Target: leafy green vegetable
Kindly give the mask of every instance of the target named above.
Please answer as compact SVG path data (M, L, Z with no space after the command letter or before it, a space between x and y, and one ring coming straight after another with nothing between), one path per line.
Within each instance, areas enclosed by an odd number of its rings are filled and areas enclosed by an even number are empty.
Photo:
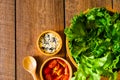
M75 76L71 79L74 80L100 80L100 76L105 76L109 78L109 80L116 80L117 76L117 72L119 68L120 70L120 14L118 13L113 13L109 11L104 8L92 8L94 9L90 9L86 14L81 13L78 15L73 17L70 27L66 28L64 32L65 32L67 39L68 37L69 42L69 46L72 57L73 57L78 65L78 69L77 70L74 74Z

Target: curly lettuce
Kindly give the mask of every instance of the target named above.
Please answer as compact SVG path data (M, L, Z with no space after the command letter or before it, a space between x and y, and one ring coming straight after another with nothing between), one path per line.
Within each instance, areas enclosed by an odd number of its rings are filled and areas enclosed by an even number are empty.
M120 14L116 12L116 13L111 12L104 8L92 8L94 9L90 9L87 13L81 13L78 15L74 16L69 27L64 30L66 36L69 41L69 45L68 43L70 49L71 55L74 59L78 65L77 71L74 74L73 80L100 80L100 76L104 76L109 78L109 80L116 80L117 78L117 72L120 68Z

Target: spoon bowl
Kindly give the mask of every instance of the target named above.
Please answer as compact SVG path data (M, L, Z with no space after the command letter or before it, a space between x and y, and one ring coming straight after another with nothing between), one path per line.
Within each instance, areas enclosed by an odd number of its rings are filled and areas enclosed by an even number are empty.
M23 66L26 71L27 71L33 76L34 80L38 80L36 74L36 70L37 64L35 59L31 56L28 56L24 58L23 61Z

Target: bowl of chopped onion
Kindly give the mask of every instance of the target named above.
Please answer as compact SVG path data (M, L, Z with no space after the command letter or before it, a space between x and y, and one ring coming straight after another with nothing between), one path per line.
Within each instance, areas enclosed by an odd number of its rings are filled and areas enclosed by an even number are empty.
M42 32L39 36L37 40L37 47L40 52L41 53L48 56L51 56L56 54L61 50L62 46L62 40L60 36L57 32L51 30L47 30L47 31Z

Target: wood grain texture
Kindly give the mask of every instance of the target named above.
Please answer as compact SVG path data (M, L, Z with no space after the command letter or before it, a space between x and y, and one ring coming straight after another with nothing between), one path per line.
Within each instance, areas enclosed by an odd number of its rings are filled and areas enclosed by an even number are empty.
M48 57L39 53L36 46L36 41L39 34L44 31L49 29L53 30L57 32L61 35L63 42L63 46L61 51L56 55L54 56L58 56L65 57L65 53L66 53L65 49L65 45L64 30L64 18L65 20L66 26L68 26L70 25L70 21L73 16L80 13L80 11L83 11L89 8L97 7L101 7L112 8L119 12L120 12L120 0L22 0L16 0L16 23L15 20L15 0L0 0L0 80L24 80L28 79L29 80L33 80L32 76L26 71L24 70L22 65L22 61L24 57L29 55L34 56L37 61L38 64L37 73L39 76L39 70L41 65ZM67 55L66 58L71 64L73 68L73 71L76 71L76 69L72 64ZM116 80L120 80L120 71L118 77L118 79ZM16 34L16 47L15 44L15 32ZM65 6L65 17L64 14L64 7ZM15 30L15 22L16 24L16 33ZM15 54L15 48L16 50L16 57ZM16 62L17 65L15 65L15 60ZM65 1L65 5L64 3L64 1ZM15 70L16 67L16 72Z
M65 9L66 13L65 11L66 15L65 13L66 17L66 26L69 26L70 25L70 21L73 16L78 14L82 11L84 11L91 8L96 7L103 7L110 8L111 10L112 6L112 0L66 0L65 5Z
M44 60L48 58L47 56L41 54L37 49L36 43L37 39L37 38L41 32L42 32L49 29L57 32L61 35L63 42L64 42L64 32L63 34L64 25L63 4L63 0L17 0L16 5L17 5L16 10L17 8L17 23L16 21L17 27L16 25L17 33L17 42L16 40L17 46L16 45L17 49L17 80L27 80L25 79L33 80L30 74L23 69L22 65L22 61L24 57L30 55L35 56L36 59L38 63L38 67L39 67L37 70L38 76L39 74L39 69ZM65 57L65 49L64 45L62 49L57 56ZM64 44L66 43L62 43Z
M113 0L113 9L120 13L120 0Z
M14 23L14 0L0 0L0 80L15 80L15 42L14 37L15 39Z

